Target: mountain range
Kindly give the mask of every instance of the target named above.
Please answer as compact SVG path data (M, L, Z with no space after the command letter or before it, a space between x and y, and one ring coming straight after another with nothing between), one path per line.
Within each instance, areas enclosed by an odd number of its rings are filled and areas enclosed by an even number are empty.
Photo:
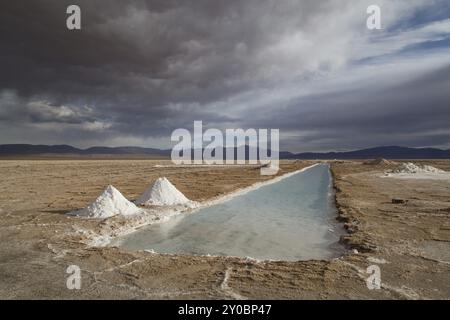
M326 153L317 152L295 153L282 151L280 154L280 159L370 159L375 158L398 159L450 159L450 149L446 150L435 148L414 148L395 146L384 146L351 151L335 152L324 152ZM42 145L20 144L4 144L0 146L0 156L22 156L45 155L143 155L165 157L170 157L171 149L163 149L136 147L103 147L99 146L82 149L67 145ZM248 148L246 148L246 154L248 154Z

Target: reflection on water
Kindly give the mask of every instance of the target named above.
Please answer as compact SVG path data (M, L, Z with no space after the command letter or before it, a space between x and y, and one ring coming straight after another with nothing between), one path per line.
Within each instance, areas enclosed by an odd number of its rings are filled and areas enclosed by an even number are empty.
M175 217L169 221L143 228L118 240L115 244L130 249L151 249L161 253L205 254L250 257L258 259L288 260L329 259L340 255L344 249L337 244L343 228L335 223L336 210L330 194L330 174L328 165L318 165L310 169L287 178L277 183L268 185L220 204L202 209L196 213Z

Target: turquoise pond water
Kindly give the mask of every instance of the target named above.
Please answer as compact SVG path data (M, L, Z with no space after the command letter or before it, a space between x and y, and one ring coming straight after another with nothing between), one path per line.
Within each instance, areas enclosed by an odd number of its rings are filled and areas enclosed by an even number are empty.
M153 250L160 253L168 253L249 257L262 260L286 260L290 261L314 259L330 259L341 255L345 249L337 243L343 232L342 226L335 221L336 215L331 185L331 177L328 164L320 164L275 183L267 185L219 204L201 209L195 213L179 215L166 222L142 228L133 233L116 240L113 244L131 250Z

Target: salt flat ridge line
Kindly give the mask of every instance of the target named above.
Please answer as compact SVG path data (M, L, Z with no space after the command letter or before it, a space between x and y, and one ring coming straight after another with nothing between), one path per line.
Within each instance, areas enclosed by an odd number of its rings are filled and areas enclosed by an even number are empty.
M155 297L160 298L167 297L171 298L181 296L197 295L206 293L202 290L189 290L185 291L181 290L167 291L162 290L160 291L156 291L153 289L142 288L136 284L121 283L117 284L112 283L105 279L100 279L96 276L100 276L108 272L115 272L128 267L136 263L144 263L149 259L143 258L137 258L129 262L111 267L103 270L97 271L93 271L82 269L85 272L92 275L94 281L89 285L89 289L101 284L107 286L111 288L123 289L132 291L147 297Z
M232 269L231 267L228 267L225 272L223 280L220 286L220 289L226 294L234 299L239 300L246 300L247 298L239 294L229 287L228 282Z
M404 298L409 299L418 299L419 295L412 289L406 286L399 287L393 286L390 285L383 281L381 283L381 288L383 289L397 294ZM341 263L346 265L350 267L355 271L357 272L358 277L362 280L366 281L368 276L368 273L364 270L360 268L356 265L347 261L339 260Z

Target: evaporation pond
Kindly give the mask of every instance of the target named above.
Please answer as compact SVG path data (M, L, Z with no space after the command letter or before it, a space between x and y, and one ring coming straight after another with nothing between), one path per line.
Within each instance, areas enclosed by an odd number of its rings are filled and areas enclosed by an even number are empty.
M114 245L133 250L153 250L160 253L167 253L248 257L263 260L286 260L290 261L314 259L329 259L340 256L344 250L338 241L343 232L342 226L336 222L336 209L334 205L331 183L331 176L328 165L320 164L275 183L269 184L221 203L201 209L193 213L176 216L165 222L142 228L133 233L115 240Z

